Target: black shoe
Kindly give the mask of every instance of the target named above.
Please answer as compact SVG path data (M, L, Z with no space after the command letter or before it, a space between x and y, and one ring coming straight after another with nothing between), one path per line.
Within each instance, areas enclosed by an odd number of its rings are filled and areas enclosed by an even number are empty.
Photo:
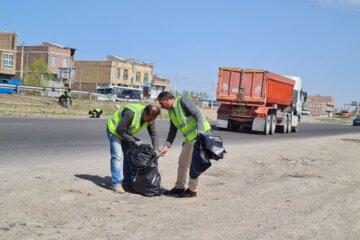
M185 189L175 188L175 187L170 190L164 192L164 195L171 196L181 194L185 192Z
M183 198L195 197L197 196L197 192L194 192L189 189L186 189L183 193L179 194L178 197Z

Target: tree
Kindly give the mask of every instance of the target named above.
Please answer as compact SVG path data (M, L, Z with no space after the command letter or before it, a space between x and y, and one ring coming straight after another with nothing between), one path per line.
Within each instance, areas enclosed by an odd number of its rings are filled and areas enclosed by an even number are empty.
M175 96L181 96L180 92L176 91L176 93L172 90L170 90L170 93Z
M53 80L53 75L51 74L49 69L46 63L41 59L36 59L33 63L28 65L25 67L24 78L23 80L25 85L36 86L47 86L49 80Z
M183 90L183 96L188 96L189 98L190 94L189 91L185 90Z

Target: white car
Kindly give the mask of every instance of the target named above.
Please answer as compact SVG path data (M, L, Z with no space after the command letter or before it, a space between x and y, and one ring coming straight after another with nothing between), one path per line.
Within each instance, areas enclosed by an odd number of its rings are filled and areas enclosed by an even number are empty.
M311 115L310 111L304 110L302 112L301 110L301 115Z

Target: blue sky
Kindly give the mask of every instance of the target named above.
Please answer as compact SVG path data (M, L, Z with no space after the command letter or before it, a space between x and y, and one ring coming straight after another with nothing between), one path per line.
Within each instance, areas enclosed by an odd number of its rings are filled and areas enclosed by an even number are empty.
M284 75L300 76L303 80L303 87L310 95L317 94L335 97L335 105L339 108L352 101L360 101L360 0L185 0L181 1L161 0L105 0L101 1L89 0L35 1L19 0L1 2L0 31L17 32L19 46L23 40L26 45L37 45L43 42L51 42L78 49L75 56L77 60L103 60L110 54L155 64L155 73L176 81L177 90L185 89L210 92L212 83L216 85L218 68L222 66L261 69Z

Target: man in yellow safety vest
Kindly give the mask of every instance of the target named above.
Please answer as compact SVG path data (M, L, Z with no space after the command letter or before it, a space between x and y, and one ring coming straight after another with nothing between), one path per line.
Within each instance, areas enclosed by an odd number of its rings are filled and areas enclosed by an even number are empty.
M162 108L168 110L170 121L170 129L165 143L160 152L161 155L165 155L171 146L175 138L178 131L181 133L184 138L183 143L182 150L179 157L178 164L177 180L174 188L164 193L165 195L183 197L196 197L199 178L194 179L190 178L187 189L185 189L186 180L189 169L191 163L193 150L196 139L198 133L207 133L211 132L211 127L209 123L206 119L200 112L194 103L186 96L179 96L175 98L171 93L165 91L160 93L157 99Z
M130 144L131 142L137 145L141 145L141 140L133 136L145 128L148 130L154 150L159 152L159 141L156 129L155 122L156 117L160 114L160 107L151 104L146 106L136 103L132 103L125 105L114 113L108 120L107 125L107 133L110 144L111 161L110 159L112 179L112 188L115 193L124 193L124 191L131 191L131 169L126 152L130 149Z

